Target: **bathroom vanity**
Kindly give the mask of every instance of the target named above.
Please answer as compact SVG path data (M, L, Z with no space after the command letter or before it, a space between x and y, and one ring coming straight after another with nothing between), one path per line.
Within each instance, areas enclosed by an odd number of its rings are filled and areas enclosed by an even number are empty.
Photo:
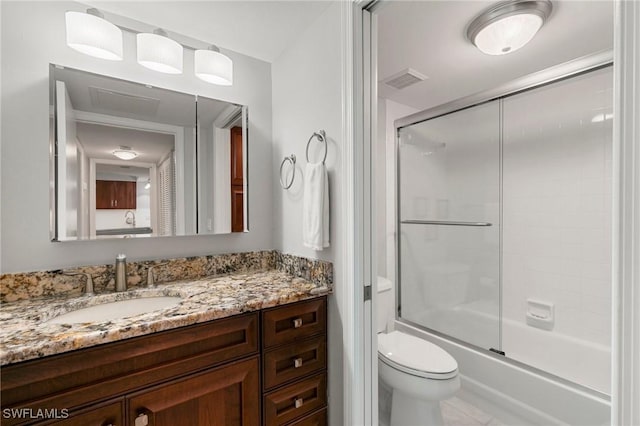
M72 300L27 300L3 305L15 314L3 318L4 325L15 329L16 335L3 331L2 376L2 425L154 425L326 425L327 395L327 291L321 291L308 281L277 271L258 271L166 285L153 289L129 291L124 297L147 297L159 294L179 295L183 300L178 306L137 316L104 322L73 324L48 324L49 315L58 315L78 299L85 301L92 297L83 297ZM29 304L35 309L22 315L15 313ZM44 413L57 419L25 419ZM4 414L13 409L11 417Z

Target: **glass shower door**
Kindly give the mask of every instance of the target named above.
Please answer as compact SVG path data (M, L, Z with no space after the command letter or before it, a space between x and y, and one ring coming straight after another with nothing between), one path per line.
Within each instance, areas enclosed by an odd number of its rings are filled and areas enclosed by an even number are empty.
M418 123L399 129L398 160L399 242L399 316L412 323L486 349L500 349L500 106L497 100Z

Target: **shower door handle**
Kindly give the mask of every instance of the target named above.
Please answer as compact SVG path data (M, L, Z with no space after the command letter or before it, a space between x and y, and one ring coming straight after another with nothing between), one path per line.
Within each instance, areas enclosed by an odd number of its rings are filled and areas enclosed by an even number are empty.
M436 225L461 226L474 226L485 227L492 226L492 223L484 222L473 222L451 221L442 221L420 220L403 220L400 224L413 224Z

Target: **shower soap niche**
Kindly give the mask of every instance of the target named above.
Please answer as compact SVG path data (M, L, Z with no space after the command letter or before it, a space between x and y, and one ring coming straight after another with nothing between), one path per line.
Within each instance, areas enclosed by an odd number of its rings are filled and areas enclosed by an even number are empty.
M554 303L547 302L531 299L527 299L527 304L526 321L528 325L545 330L552 330L554 325Z

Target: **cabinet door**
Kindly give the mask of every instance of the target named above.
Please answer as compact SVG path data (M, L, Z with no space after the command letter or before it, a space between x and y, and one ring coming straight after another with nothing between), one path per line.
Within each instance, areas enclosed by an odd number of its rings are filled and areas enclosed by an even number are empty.
M231 134L231 185L243 185L243 152L242 129L241 127L233 127L230 132Z
M115 208L120 209L136 209L136 190L137 182L132 182L119 181L114 183L114 192Z
M242 185L238 187L232 186L231 194L232 224L232 232L244 232L244 207L243 203L244 199L244 193Z
M127 413L129 425L170 426L182 425L231 426L237 425L248 426L259 425L259 371L258 356L250 359L238 362L173 381L129 396Z
M113 208L112 203L112 181L96 180L96 209L109 209Z

